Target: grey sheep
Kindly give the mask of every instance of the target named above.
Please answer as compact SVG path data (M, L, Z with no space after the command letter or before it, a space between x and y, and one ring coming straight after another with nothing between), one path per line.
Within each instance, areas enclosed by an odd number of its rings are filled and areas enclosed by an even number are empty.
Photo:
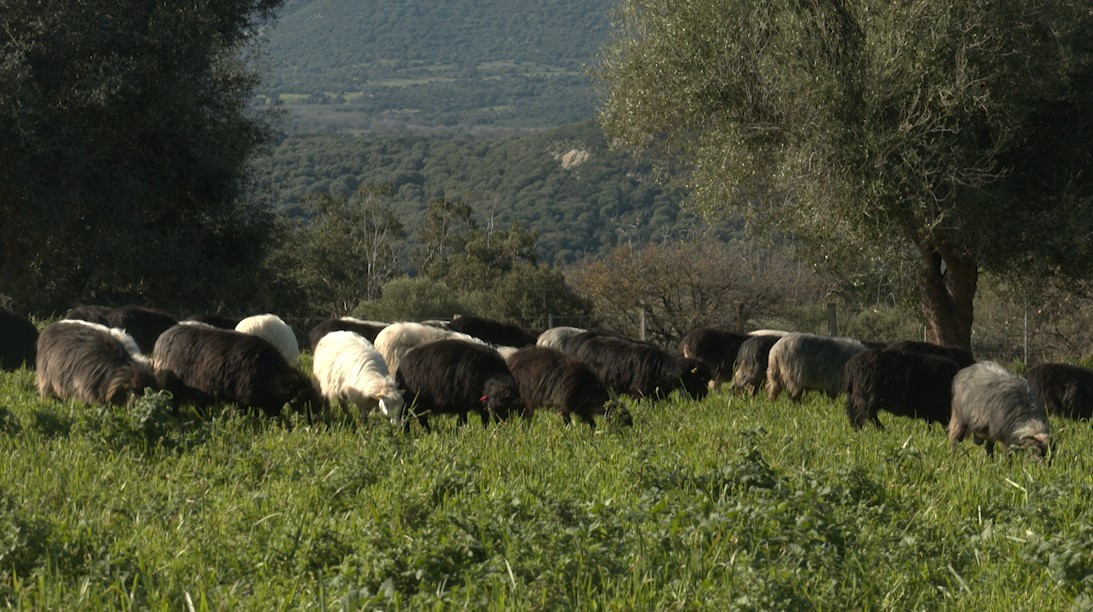
M793 401L799 401L805 390L819 390L834 398L845 390L845 365L851 357L867 349L861 342L848 338L836 338L803 333L792 333L783 337L770 348L767 372L768 396L774 401L784 388Z
M960 370L953 379L952 408L948 431L950 445L954 453L962 440L970 433L975 444L984 444L988 456L993 456L994 444L999 442L1007 452L1012 445L1035 447L1041 457L1045 457L1053 446L1051 431L1045 410L1037 393L1027 381L1013 374L995 362L984 361Z

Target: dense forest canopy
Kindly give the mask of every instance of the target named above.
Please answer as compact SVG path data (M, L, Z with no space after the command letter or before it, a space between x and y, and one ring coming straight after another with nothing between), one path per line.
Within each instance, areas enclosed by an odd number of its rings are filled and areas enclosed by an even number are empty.
M277 195L279 209L293 216L303 215L302 201L321 193L348 196L363 185L391 185L394 190L392 208L407 227L417 227L428 202L440 198L464 202L472 207L481 226L507 227L514 222L538 235L537 249L544 262L568 263L585 254L602 252L622 243L642 243L704 231L697 219L679 209L683 194L656 181L649 168L622 152L609 149L598 126L590 121L519 138L462 140L445 140L336 135L287 135L254 162L260 184ZM715 230L720 236L732 232L732 223L725 223Z
M268 76L260 91L263 101L283 101L292 111L289 125L298 131L357 130L390 132L427 127L449 129L460 126L546 127L587 119L594 114L594 101L587 71L607 38L611 0L537 2L526 0L487 0L468 2L449 0L408 1L384 0L297 0L286 3L277 25L268 30Z

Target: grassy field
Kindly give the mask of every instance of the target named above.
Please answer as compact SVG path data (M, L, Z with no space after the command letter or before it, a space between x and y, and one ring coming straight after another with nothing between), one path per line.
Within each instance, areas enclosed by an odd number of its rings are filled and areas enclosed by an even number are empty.
M564 427L554 414L486 429L437 418L438 432L399 434L378 418L362 424L281 422L227 412L203 417L171 414L163 397L147 396L130 409L105 409L37 399L32 372L0 376L0 605L39 609L134 608L406 608L464 606L477 608L710 609L1067 609L1093 606L1092 433L1089 423L1055 422L1060 452L1049 466L1021 454L992 461L969 442L953 456L940 429L882 414L887 430L851 431L840 403L814 397L800 405L721 395L699 402L634 403L632 429Z

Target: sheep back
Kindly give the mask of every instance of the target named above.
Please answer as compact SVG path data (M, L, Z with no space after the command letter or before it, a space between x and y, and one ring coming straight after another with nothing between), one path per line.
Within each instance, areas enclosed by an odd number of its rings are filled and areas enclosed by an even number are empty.
M326 319L310 329L307 336L308 344L313 354L318 343L326 334L337 331L349 331L360 335L371 343L375 342L377 336L388 324L383 322L373 321L365 321L349 317Z
M177 320L167 312L153 308L136 305L127 305L112 310L108 316L109 326L115 328L122 329L133 338L142 353L147 355L152 353L156 341L163 332L177 324Z
M1093 371L1081 367L1059 363L1044 363L1031 368L1025 373L1025 377L1036 390L1046 411L1052 415L1074 419L1093 419Z
M447 326L450 330L466 334L493 345L509 346L518 348L536 344L536 338L519 326L472 315L459 315L452 319Z
M396 375L399 369L402 358L411 350L421 345L445 339L456 339L475 344L486 346L481 340L464 334L421 323L405 322L391 324L383 329L376 337L374 345L383 357L392 376Z
M961 369L969 366L975 363L975 359L970 351L962 347L950 345L940 345L928 342L904 340L891 343L886 346L886 350L900 351L934 355L949 358Z
M264 338L276 348L289 363L295 362L299 355L299 344L292 328L277 315L267 313L245 317L235 326L235 331Z

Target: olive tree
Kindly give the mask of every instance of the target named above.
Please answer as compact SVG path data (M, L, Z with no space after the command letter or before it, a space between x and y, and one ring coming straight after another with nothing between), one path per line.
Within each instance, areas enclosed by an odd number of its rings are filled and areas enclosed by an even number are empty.
M1088 275L1093 211L1091 205L1093 111L1093 13L1085 0L935 2L931 0L857 0L770 2L764 0L625 0L619 7L597 76L602 95L601 123L613 141L651 156L690 188L692 205L710 216L737 213L780 245L791 239L808 256L832 269L857 269L881 260L896 268L915 261L919 300L933 341L969 346L978 276L984 270Z

